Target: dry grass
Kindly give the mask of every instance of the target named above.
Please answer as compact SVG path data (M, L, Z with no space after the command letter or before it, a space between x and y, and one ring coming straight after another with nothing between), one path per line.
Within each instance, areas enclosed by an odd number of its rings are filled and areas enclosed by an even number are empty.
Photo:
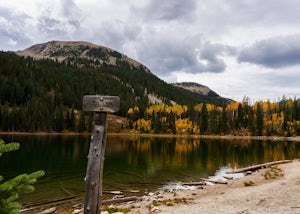
M272 166L268 168L262 175L263 175L265 179L269 180L270 179L276 179L280 177L283 177L284 175L283 171L282 170L282 169L277 166Z

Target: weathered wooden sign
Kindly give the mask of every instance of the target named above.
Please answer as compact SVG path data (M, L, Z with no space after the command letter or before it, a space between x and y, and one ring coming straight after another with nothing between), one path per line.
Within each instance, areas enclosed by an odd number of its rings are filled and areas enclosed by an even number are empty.
M83 97L83 111L89 111L94 112L94 121L93 134L91 140L88 158L88 162L86 176L86 194L85 201L84 214L99 214L101 213L102 182L103 170L105 155L106 141L107 119L107 114L108 112L112 113L118 111L120 103L120 97L115 96L91 95L87 95Z
M108 112L113 113L119 111L120 99L118 96L112 96L94 95L85 95L83 98L83 111L100 112Z

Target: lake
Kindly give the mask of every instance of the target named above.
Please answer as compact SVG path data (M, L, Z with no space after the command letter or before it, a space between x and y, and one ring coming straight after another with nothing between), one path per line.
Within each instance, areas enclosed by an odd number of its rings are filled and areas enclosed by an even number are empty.
M189 138L120 136L108 136L103 178L103 188L104 192L115 190L127 191L134 190L140 190L141 194L148 191L153 191L170 182L187 181L195 181L212 176L219 170L226 168L238 168L256 164L278 160L300 158L300 142L265 141L210 139ZM0 173L5 178L12 177L24 172L28 173L42 169L47 174L37 182L35 192L21 197L22 201L36 201L67 196L69 195L84 196L85 186L84 177L85 177L90 138L89 136L51 135L34 136L26 135L2 135L0 138L4 139L6 143L14 141L21 143L18 151L3 154L0 160Z

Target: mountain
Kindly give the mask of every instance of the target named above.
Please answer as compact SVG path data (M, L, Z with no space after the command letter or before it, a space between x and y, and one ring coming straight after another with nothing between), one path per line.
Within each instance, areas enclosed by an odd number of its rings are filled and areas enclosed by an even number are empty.
M210 97L211 98L220 103L225 102L223 103L227 103L233 101L233 100L226 98L222 97L218 94L212 90L208 87L197 83L191 82L183 82L179 83L173 83L171 84L177 87L183 88L190 91L201 95Z
M128 116L128 110L136 105L138 110L135 114L135 118L142 118L146 110L150 105L163 103L169 105L178 104L188 106L191 111L195 105L203 102L221 105L230 101L223 99L213 93L202 94L169 84L158 78L144 65L120 53L108 48L84 42L65 42L53 41L42 44L34 45L22 51L14 52L6 52L0 51L0 131L61 131L66 130L73 131L78 128L78 131L92 128L89 114L81 113L83 96L97 94L116 96L120 96L120 109L117 114L124 117Z
M20 56L31 57L35 59L51 59L57 62L64 63L70 65L74 65L78 67L91 67L105 72L103 68L107 68L109 66L114 69L118 68L119 72L110 73L110 77L118 78L120 82L130 87L132 91L136 91L136 86L140 86L138 90L142 90L147 95L148 101L150 104L170 102L172 103L187 104L193 104L201 102L220 103L227 103L228 99L220 97L219 95L204 86L194 84L192 88L193 83L180 83L172 85L167 84L151 73L151 72L146 66L127 56L109 48L87 42L79 41L51 41L41 44L36 44L22 51L17 51L16 54ZM132 72L126 76L131 76L131 79L124 80L125 71L123 75L120 72L124 66L129 68ZM140 73L134 76L133 75L137 71L143 72L144 76ZM146 76L152 76L146 78L147 80L142 81ZM185 95L186 99L178 98ZM201 91L205 91L208 93L198 93ZM178 91L178 87L182 89ZM167 90L169 92L162 92ZM188 87L189 84L192 87ZM198 89L195 91L195 87Z
M129 64L132 68L142 69L146 72L151 72L148 68L135 60L132 59L123 54L109 48L82 41L51 41L41 44L37 44L30 47L24 50L15 52L19 55L27 57L28 56L32 57L36 59L46 59L44 58L52 59L59 62L66 62L74 64L81 66L91 65L95 67L99 67L103 64L116 65L121 64L125 62Z

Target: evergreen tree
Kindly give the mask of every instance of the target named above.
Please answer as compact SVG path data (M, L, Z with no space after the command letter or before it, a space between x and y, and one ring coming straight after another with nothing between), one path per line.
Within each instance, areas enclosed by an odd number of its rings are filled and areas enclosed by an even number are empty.
M14 178L4 181L4 177L0 176L0 213L3 214L18 214L21 207L21 205L17 200L19 199L19 195L29 193L34 191L34 187L33 185L39 177L43 177L44 173L41 169L40 171L37 171L30 174L23 174L19 175ZM13 151L19 149L19 143L13 143L5 144L3 140L0 139L0 158L2 154L3 153Z
M70 129L71 131L75 131L76 129L75 125L76 127L75 120L75 115L74 104L71 111L70 122Z
M262 107L258 102L257 106L256 119L257 135L260 136L263 134L264 123L263 118L264 114L263 116L263 111Z
M223 106L222 111L222 116L220 126L220 131L224 134L226 134L228 129L227 125L227 121L226 108L227 107Z
M84 132L86 128L85 125L85 115L84 111L81 111L79 122L78 127L78 132Z
M240 127L244 125L244 115L243 108L241 103L239 103L238 108L238 128L242 128Z
M94 117L92 113L90 113L89 116L88 124L88 128L89 132L92 132L93 130L93 123Z
M207 108L205 102L202 106L201 110L200 121L200 131L202 134L206 132L208 128L208 113Z
M255 133L255 128L254 117L254 113L252 108L249 108L248 123L248 130L250 134L250 135L254 135Z
M169 127L168 128L173 131L171 132L174 134L176 134L176 129L175 118L176 120L175 116L175 113L173 113L172 111L169 113L168 122Z
M59 133L60 132L62 131L64 127L63 128L64 124L63 126L64 122L63 111L61 106L60 106L56 108L55 113L55 131L56 129Z

